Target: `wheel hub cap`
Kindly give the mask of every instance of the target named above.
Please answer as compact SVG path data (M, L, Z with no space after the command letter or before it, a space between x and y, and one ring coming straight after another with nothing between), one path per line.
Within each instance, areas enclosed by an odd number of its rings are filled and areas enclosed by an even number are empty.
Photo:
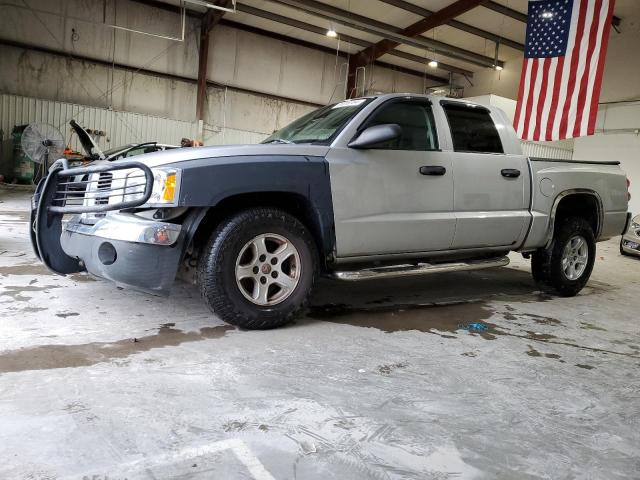
M246 299L259 306L273 306L287 299L293 292L299 283L301 272L301 264L299 252L290 240L280 234L266 233L257 236L245 244L239 253L236 261L235 274L237 286Z
M580 235L575 235L568 241L564 249L562 259L562 270L567 279L572 280L576 280L580 278L586 269L588 261L588 256L589 252L586 240Z

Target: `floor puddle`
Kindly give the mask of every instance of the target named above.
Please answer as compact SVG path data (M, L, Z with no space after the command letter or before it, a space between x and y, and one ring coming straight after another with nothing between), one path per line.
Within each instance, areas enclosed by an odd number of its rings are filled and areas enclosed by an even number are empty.
M536 325L553 326L562 325L559 320L549 317L526 313L514 313L515 309L508 305L504 307L506 311L498 311L490 306L488 301L475 300L452 303L444 303L377 305L373 302L368 302L366 307L355 307L344 304L327 304L310 307L308 318L355 326L375 328L387 333L409 331L418 331L438 335L444 338L456 338L461 331L492 341L500 336L507 336L526 340L565 346L588 351L625 356L638 357L638 350L629 353L576 344L571 341L546 332L525 329ZM503 325L486 321L498 313L505 321ZM485 331L476 331L469 327L477 323L487 326ZM553 354L539 354L548 358L560 358ZM527 355L536 356L536 351L528 351Z
M98 342L76 345L45 345L6 352L0 355L0 373L18 372L29 370L40 370L89 366L113 359L123 358L153 349L171 346L177 346L184 343L224 337L227 331L235 329L227 325L220 326L202 328L197 332L186 332L166 326L161 326L156 334L138 338L121 340L114 342Z
M462 330L468 325L473 323L482 322L487 326L487 330L479 332L468 332L490 340L496 339L496 326L485 321L493 315L493 310L481 302L464 302L452 304L416 304L358 308L334 304L312 307L308 316L314 318L336 323L341 323L355 326L376 328L388 333L394 332L415 330L427 333L437 334L445 338L455 338L455 334Z
M1 266L0 269L0 276L5 277L11 275L53 275L53 273L47 269L44 265L40 264L17 264L19 265Z
M27 302L33 298L29 296L24 295L24 293L29 292L34 292L41 291L46 293L51 289L60 288L60 285L50 285L38 286L30 285L28 286L4 286L4 291L0 292L0 297L9 297L16 301Z

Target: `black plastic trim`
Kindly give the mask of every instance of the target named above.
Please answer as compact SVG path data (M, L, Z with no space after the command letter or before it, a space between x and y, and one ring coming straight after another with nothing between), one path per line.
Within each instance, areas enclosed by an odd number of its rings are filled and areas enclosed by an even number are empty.
M571 160L555 159L539 157L529 157L530 162L531 161L543 162L562 163L587 164L600 165L620 165L620 161L597 161L575 160Z

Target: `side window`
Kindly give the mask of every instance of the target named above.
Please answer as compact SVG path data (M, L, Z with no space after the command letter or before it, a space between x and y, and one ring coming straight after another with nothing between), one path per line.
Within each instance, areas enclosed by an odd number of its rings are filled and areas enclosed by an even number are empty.
M442 104L447 117L451 132L454 150L460 152L499 153L504 153L503 147L497 130L494 123L486 109L455 103Z
M406 150L421 151L434 150L438 148L436 132L431 106L423 102L416 102L405 101L401 102L391 102L379 108L367 122L365 126L369 127L384 124L398 124L401 128L401 136L397 139L376 146L377 149L394 150Z

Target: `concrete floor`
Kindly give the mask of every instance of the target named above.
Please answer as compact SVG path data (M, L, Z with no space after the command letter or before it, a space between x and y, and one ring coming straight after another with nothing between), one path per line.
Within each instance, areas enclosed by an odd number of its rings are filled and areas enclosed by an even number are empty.
M261 333L232 329L210 315L192 286L178 283L171 298L157 298L124 290L83 275L53 276L37 263L31 251L27 233L28 195L0 192L0 478L110 478L401 479L487 478L492 479L566 478L611 479L640 477L640 288L640 260L620 256L616 239L599 245L597 265L588 287L574 299L541 296L531 280L528 264L515 254L510 268L433 276L418 280L389 281L350 285L321 281L308 317L287 328ZM490 326L486 333L471 333L459 327L478 320Z

